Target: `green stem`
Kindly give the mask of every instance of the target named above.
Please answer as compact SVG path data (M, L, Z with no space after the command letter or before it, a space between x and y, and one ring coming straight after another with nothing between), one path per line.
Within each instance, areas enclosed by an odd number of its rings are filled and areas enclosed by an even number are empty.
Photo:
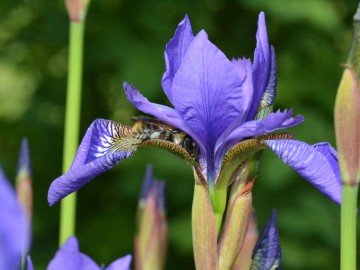
M76 153L79 142L79 125L80 119L81 97L82 66L83 50L84 22L71 22L70 29L69 53L68 76L67 93L64 138L63 161L63 173L67 172ZM64 198L61 202L60 227L59 245L61 245L66 241L68 237L74 235L75 229L76 199L76 192Z
M357 205L358 185L352 186L347 185L343 185L342 193L341 216L341 270L356 270L356 225L357 209Z
M209 188L209 195L212 205L215 217L216 223L217 234L218 236L221 228L224 212L226 207L227 193L227 188L226 184L221 186L217 187L214 189Z

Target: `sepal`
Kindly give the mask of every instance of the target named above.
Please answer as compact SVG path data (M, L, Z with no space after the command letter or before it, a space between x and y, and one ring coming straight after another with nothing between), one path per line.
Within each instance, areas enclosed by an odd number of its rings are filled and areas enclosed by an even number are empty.
M194 195L192 209L192 233L194 254L195 264L197 270L218 270L217 240L217 234L215 218L212 207L208 192L206 187L200 184L195 184L194 189Z
M251 191L253 182L249 182L244 188L240 181L233 184L229 200L229 204L219 243L219 269L230 269L239 255L248 227L251 215L252 207L252 196Z

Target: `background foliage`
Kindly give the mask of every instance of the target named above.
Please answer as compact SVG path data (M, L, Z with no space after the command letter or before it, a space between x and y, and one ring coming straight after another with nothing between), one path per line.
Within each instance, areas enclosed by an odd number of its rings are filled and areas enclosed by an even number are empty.
M342 71L340 64L345 62L351 39L352 18L357 6L356 1L317 0L313 1L268 1L256 0L234 1L198 0L194 1L158 0L125 1L121 0L92 1L88 14L85 42L84 73L81 127L81 135L95 118L111 119L126 124L131 124L130 116L140 114L126 99L122 89L122 81L133 83L151 101L168 104L159 84L164 70L163 50L185 13L189 14L195 33L204 28L213 42L229 57L253 57L258 11L265 10L270 42L275 46L278 63L278 96L275 104L276 108L294 108L294 112L304 115L305 123L291 130L298 139L311 143L329 140L334 146L333 107L337 87ZM34 189L34 207L32 257L37 269L44 269L57 250L59 205L49 208L46 201L47 190L52 180L61 174L62 151L67 62L68 20L62 1L0 1L0 42L0 162L10 179L14 178L21 138L27 135L31 149ZM178 158L165 151L150 149L142 149L132 157L94 180L78 193L77 235L83 252L106 264L118 257L133 252L133 238L136 206L146 164L153 163L156 178L165 179L167 184L169 231L169 257L166 269L193 269L190 218L193 183L192 170ZM277 159L270 151L265 151L254 190L254 201L260 229L264 227L272 208L277 209L284 269L339 269L339 207L317 191Z

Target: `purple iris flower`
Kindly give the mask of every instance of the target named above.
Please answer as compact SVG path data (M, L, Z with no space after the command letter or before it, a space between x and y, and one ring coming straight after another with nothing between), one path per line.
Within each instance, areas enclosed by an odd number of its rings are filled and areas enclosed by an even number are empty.
M30 235L27 217L24 212L13 188L9 183L0 166L0 269L20 269L21 267L22 256L27 252L30 240Z
M278 231L276 227L276 214L274 209L265 228L262 232L254 248L252 259L251 270L276 269L281 269L280 260L281 262L281 250Z
M47 270L61 270L65 269L70 270L129 270L131 261L131 255L128 255L116 260L107 267L102 266L98 266L91 258L84 254L79 251L79 246L76 237L70 237L57 252L55 256L48 265ZM27 270L34 270L34 269L30 256L27 259Z
M180 23L174 36L166 46L165 55L166 70L162 79L162 86L165 93L173 107L152 103L130 84L124 82L124 88L128 99L139 110L156 118L177 130L184 132L195 145L195 168L202 182L211 187L215 186L223 168L222 161L231 148L243 141L297 125L303 121L303 117L299 115L292 117L292 110L271 112L276 93L276 62L274 49L269 45L264 14L260 12L256 37L257 42L253 62L245 58L229 60L214 44L209 41L206 32L202 30L194 36L187 15ZM132 128L108 120L98 119L91 124L85 135L69 171L64 175L54 180L49 189L48 198L49 204L52 205L62 198L80 188L92 179L115 165L121 160L130 156L144 143ZM296 140L276 139L269 140L264 137L261 141L271 149L287 164L300 173L303 177L336 202L341 203L341 187L336 152L326 143L312 146ZM161 131L146 138L150 141L159 135L165 134ZM172 147L179 142L172 138ZM163 147L163 143L156 146Z

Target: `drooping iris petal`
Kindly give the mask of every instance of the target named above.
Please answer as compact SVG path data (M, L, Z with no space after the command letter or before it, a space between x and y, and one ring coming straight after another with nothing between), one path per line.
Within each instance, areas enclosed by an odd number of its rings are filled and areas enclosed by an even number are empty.
M132 256L131 255L127 255L123 257L118 259L109 265L106 269L107 270L130 270L130 265L132 258Z
M81 253L80 253L77 239L74 237L70 237L56 253L55 257L51 260L48 266L47 270L61 270L65 269L70 270L99 270L99 266L91 259L87 256Z
M202 153L207 159L208 172L213 164L213 151L217 139L240 113L242 105L242 82L234 66L218 48L209 41L205 32L201 31L196 36L190 45L180 67L173 80L172 97L172 102L176 110L191 128L192 133L196 134L194 138L202 149Z
M277 156L285 163L291 167L318 189L320 191L337 203L341 203L341 197L342 189L339 174L338 165L336 168L333 155L324 154L324 149L318 149L325 146L324 145L320 146L312 146L300 141L292 140L269 140L264 143L272 149Z
M270 218L265 228L262 232L254 248L252 257L253 259L250 270L276 269L281 269L280 263L281 257L281 250L278 231L276 227L276 214L274 209Z
M256 35L257 43L256 48L254 53L253 74L253 82L254 86L252 103L250 109L248 113L248 120L253 119L264 91L268 78L269 74L270 60L270 50L267 33L266 27L265 16L263 12L260 12L258 20L258 29Z
M341 183L341 176L340 169L338 161L338 154L336 150L327 142L319 142L321 143L314 144L313 147L322 153L327 159L332 167L333 170L339 183Z
M28 250L30 235L28 228L28 224L19 201L18 201L14 190L10 185L3 172L0 166L0 269L20 269L22 254Z
M300 114L293 118L292 115L292 110L286 111L281 112L279 109L276 113L271 113L264 118L260 120L248 121L244 123L236 128L224 139L221 137L222 140L218 140L215 150L216 150L216 159L220 159L223 154L226 151L233 145L237 143L245 138L250 137L266 134L272 132L276 130L289 128L299 124L303 122L303 118Z
M129 139L131 143L131 138L123 139L122 136L126 136L125 132L127 131L124 126L112 121L101 119L97 119L89 127L80 145L74 160L68 172L54 180L51 185L48 192L48 199L49 205L53 205L58 201L69 194L79 189L95 177L106 171L116 165L118 162L131 156L136 149L136 146L129 145Z
M162 78L162 86L166 95L167 95L168 99L172 102L172 82L175 75L190 44L193 38L193 33L191 27L190 21L187 14L184 19L180 22L174 36L167 45L164 55L165 57L166 70Z

